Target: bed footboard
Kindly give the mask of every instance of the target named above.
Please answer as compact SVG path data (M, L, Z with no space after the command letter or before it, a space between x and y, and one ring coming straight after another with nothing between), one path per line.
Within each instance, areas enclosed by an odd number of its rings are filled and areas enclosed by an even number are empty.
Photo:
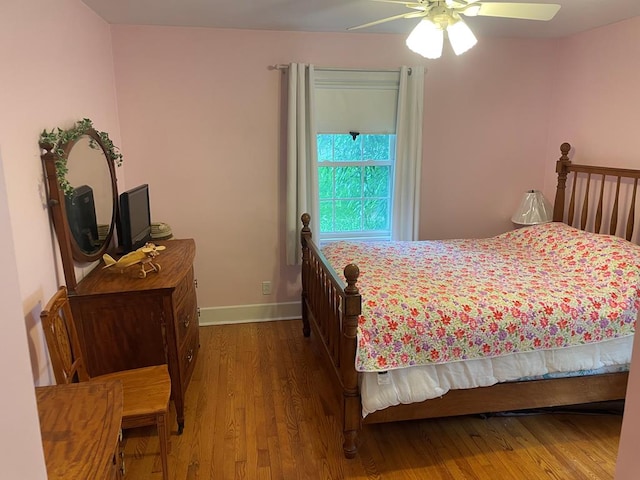
M327 261L322 253L312 240L312 234L309 228L310 216L305 213L301 218L303 225L301 232L302 256L302 311L303 333L307 338L312 330L321 342L322 348L342 393L342 410L344 441L343 445L344 453L347 458L354 458L357 452L357 439L361 424L361 404L358 373L355 369L355 362L358 320L361 313L361 298L356 284L359 273L358 267L353 264L347 265L344 270L346 285Z

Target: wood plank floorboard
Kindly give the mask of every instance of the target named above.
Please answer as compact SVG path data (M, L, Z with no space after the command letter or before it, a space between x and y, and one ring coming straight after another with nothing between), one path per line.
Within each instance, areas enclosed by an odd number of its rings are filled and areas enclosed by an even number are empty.
M301 321L279 321L262 323L200 327L201 350L186 397L184 434L177 436L177 425L172 423L171 448L169 458L170 478L177 480L213 479L284 479L485 480L544 479L567 480L613 480L622 418L619 414L593 414L589 411L482 417L470 416L364 426L358 456L348 461L343 455L338 403L314 341L303 337ZM127 430L123 444L127 479L153 480L162 478L158 440L153 427Z

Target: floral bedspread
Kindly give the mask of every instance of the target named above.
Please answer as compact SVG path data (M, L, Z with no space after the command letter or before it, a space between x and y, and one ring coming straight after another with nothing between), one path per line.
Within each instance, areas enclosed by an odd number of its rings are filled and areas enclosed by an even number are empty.
M360 270L358 286L363 299L359 323L356 368L360 371L389 370L413 365L442 363L542 349L552 349L595 342L633 334L639 305L640 271L640 247L617 237L587 233L560 223L550 223L512 231L492 238L409 242L334 242L323 247L322 251L338 273L349 263L356 263Z

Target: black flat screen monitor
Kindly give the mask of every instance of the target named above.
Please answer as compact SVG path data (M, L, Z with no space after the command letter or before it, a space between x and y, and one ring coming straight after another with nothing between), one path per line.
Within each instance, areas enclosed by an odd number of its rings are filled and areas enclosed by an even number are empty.
M120 229L119 242L125 254L141 247L146 243L151 240L151 222L148 184L144 184L120 194Z
M86 185L82 185L74 189L73 193L69 196L65 195L66 211L71 232L77 244L82 251L89 254L96 251L100 245L98 235L98 230L93 192L92 188Z

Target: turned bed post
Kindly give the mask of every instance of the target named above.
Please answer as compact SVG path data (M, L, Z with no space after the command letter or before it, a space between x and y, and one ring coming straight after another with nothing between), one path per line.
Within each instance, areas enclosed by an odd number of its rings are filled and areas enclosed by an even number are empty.
M561 156L556 165L556 172L558 176L557 186L554 204L553 217L553 222L563 222L564 216L565 195L566 181L568 173L568 168L571 163L568 154L571 148L570 144L565 142L560 146Z
M310 337L310 327L308 315L308 307L307 303L308 289L309 261L309 252L308 241L311 240L312 234L309 227L310 219L310 214L305 213L300 217L304 227L301 230L302 260L302 283L301 304L302 310L303 332L304 337Z
M345 290L342 335L341 341L340 370L343 386L343 427L344 439L343 448L346 458L354 458L357 452L357 439L361 424L361 402L358 381L358 373L355 368L358 322L361 312L361 297L356 284L360 272L356 264L350 264L345 267L344 272L347 284Z

